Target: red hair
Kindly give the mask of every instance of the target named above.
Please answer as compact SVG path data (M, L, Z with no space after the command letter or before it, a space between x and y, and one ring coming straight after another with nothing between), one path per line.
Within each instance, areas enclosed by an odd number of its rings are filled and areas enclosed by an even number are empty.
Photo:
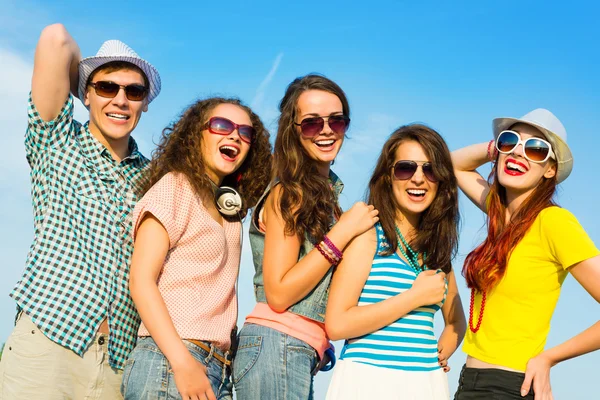
M482 292L486 292L498 283L504 275L510 254L527 232L541 211L546 208L555 205L553 198L556 188L556 175L551 178L542 178L541 182L527 198L512 217L507 224L506 219L506 189L499 184L497 174L497 165L494 165L488 181L490 185L490 190L487 200L487 236L484 242L471 252L466 258L462 272L469 288Z

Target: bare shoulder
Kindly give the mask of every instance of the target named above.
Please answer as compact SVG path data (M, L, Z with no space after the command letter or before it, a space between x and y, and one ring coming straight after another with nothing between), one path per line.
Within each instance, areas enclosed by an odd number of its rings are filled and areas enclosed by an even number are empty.
M344 252L344 256L349 255L353 258L357 256L363 258L371 258L371 259L375 256L377 249L377 233L374 227L357 236L349 243L345 251Z

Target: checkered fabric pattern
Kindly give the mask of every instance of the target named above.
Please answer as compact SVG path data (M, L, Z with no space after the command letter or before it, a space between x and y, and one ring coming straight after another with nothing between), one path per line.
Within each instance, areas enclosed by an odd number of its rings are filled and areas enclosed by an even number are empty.
M132 214L149 162L138 150L134 140L130 139L131 155L117 163L105 147L91 135L87 123L83 125L73 119L73 96L69 97L57 118L47 123L41 119L30 96L28 111L28 126L25 141L27 159L31 168L32 196L34 212L34 239L29 252L23 276L11 293L17 304L50 339L80 355L86 351L102 321L107 317L110 333L108 348L110 365L120 369L135 343L140 320L128 291L129 263L133 247L131 222Z

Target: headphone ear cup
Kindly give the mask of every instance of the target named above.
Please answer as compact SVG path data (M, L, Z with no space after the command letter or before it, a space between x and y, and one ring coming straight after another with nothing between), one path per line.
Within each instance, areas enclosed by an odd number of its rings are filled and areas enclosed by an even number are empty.
M234 189L230 187L224 186L217 189L215 195L216 206L219 212L224 215L229 216L235 215L241 211L242 205L242 199L238 192Z

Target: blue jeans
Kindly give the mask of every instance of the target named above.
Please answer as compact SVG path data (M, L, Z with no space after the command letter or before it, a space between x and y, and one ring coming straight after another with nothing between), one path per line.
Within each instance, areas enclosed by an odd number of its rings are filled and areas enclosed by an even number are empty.
M238 348L234 361L232 374L236 393L237 400L313 400L313 375L316 371L318 363L318 357L316 351L307 343L273 329L254 324L245 324L240 332Z
M125 363L121 388L121 392L126 400L167 399L181 399L175 383L173 372L168 361L151 337L140 337L136 346ZM203 349L194 344L184 340L185 345L193 357L207 367L207 375L217 399L222 400L232 400L232 385L229 375L229 367L224 367L223 364ZM223 355L220 350L215 350L218 354Z

